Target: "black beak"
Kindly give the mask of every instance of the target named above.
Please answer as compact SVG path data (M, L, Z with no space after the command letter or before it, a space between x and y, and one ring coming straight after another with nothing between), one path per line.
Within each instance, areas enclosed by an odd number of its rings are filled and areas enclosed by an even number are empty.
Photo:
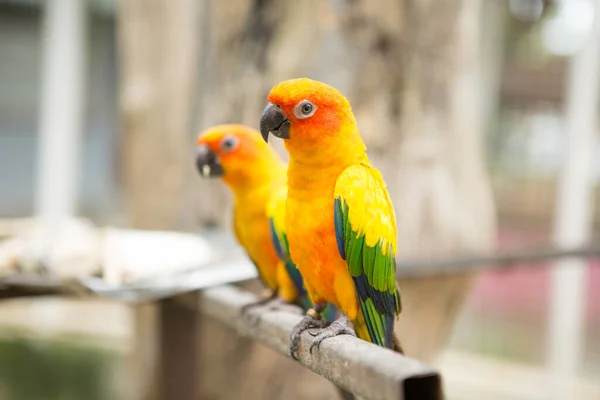
M263 139L268 143L268 137L270 133L279 138L284 139L289 139L289 134L290 122L279 106L272 103L269 103L262 113L260 124L260 129Z
M219 162L217 155L206 145L201 145L197 147L196 162L196 166L201 176L205 178L208 177L219 177L223 175L224 171L223 167Z

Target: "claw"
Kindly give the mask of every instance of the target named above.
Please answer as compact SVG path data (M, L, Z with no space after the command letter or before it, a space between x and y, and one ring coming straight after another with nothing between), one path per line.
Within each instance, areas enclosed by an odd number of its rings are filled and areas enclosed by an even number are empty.
M277 298L265 305L265 309L269 311L282 311L288 313L299 315L303 314L302 308L296 305L287 302L279 298Z
M321 331L312 331L309 329L307 329L307 331L312 337L316 337L320 332Z
M322 330L319 334L315 336L309 350L312 355L314 348L318 349L320 345L323 340L329 338L344 334L349 335L356 337L356 333L353 329L348 326L350 320L345 316L338 319L332 323L326 328Z
M299 349L300 335L305 331L312 328L323 328L330 324L325 320L316 319L310 315L306 315L292 330L290 337L290 354L293 359L298 360L296 354Z
M301 315L303 311L301 307L288 303L281 299L276 297L277 298L263 299L254 303L249 304L243 307L241 311L243 316L251 325L257 325L260 318L260 314L263 312L274 311L280 311L297 315ZM248 313L248 311L253 308L260 308L260 312L252 313Z
M249 309L262 306L276 299L276 292L266 289L263 298L253 303L248 304L242 307L241 306L241 311L242 315L246 314Z

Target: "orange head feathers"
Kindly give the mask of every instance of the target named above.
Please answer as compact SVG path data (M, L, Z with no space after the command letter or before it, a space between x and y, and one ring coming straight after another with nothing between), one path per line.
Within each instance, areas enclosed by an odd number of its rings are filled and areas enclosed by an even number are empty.
M211 127L199 135L196 142L196 165L202 177L221 177L233 190L245 187L251 188L266 181L266 178L279 174L285 177L285 166L274 150L263 141L259 132L243 125L233 124L227 124Z
M328 158L337 153L364 151L364 145L358 134L355 118L349 102L338 90L324 83L306 78L299 78L282 82L273 87L268 96L269 103L263 112L260 125L263 138L267 141L269 133L286 140L284 144L292 157L297 156L307 159L315 160L322 157Z

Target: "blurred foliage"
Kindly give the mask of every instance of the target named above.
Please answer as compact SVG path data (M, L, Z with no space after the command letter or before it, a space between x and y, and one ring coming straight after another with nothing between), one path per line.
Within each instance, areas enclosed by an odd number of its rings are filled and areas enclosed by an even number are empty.
M109 375L115 364L115 354L106 350L87 348L72 343L49 341L30 340L22 338L7 338L0 341L0 399L8 400L115 400L115 396L111 387Z

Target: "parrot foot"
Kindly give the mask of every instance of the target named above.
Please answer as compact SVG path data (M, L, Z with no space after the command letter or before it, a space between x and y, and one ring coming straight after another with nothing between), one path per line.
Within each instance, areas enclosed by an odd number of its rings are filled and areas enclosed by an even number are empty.
M317 334L314 338L312 343L310 347L310 353L312 354L314 349L319 347L321 342L325 339L334 337L340 335L350 335L356 337L356 332L349 325L350 321L348 317L343 316L332 323L327 327Z
M265 289L263 296L263 298L255 302L245 305L241 308L241 314L244 315L249 311L247 310L257 307L263 306L271 302L272 301L277 299L276 295L278 294L276 292L269 289Z
M309 309L306 316L293 328L290 337L290 354L293 359L298 360L296 354L299 349L300 335L305 331L312 328L323 328L327 327L331 323L328 321L315 318L312 314L318 314L315 310Z
M242 314L245 319L252 325L257 325L261 314L265 312L274 311L280 311L297 315L301 315L303 311L301 308L295 305L288 303L282 299L276 297L267 301L263 301L256 303L249 304L246 309L242 309ZM249 308L260 310L254 313L248 313Z
M280 311L297 315L302 315L303 313L302 308L296 305L289 303L284 300L280 298L275 298L264 306L265 311Z

